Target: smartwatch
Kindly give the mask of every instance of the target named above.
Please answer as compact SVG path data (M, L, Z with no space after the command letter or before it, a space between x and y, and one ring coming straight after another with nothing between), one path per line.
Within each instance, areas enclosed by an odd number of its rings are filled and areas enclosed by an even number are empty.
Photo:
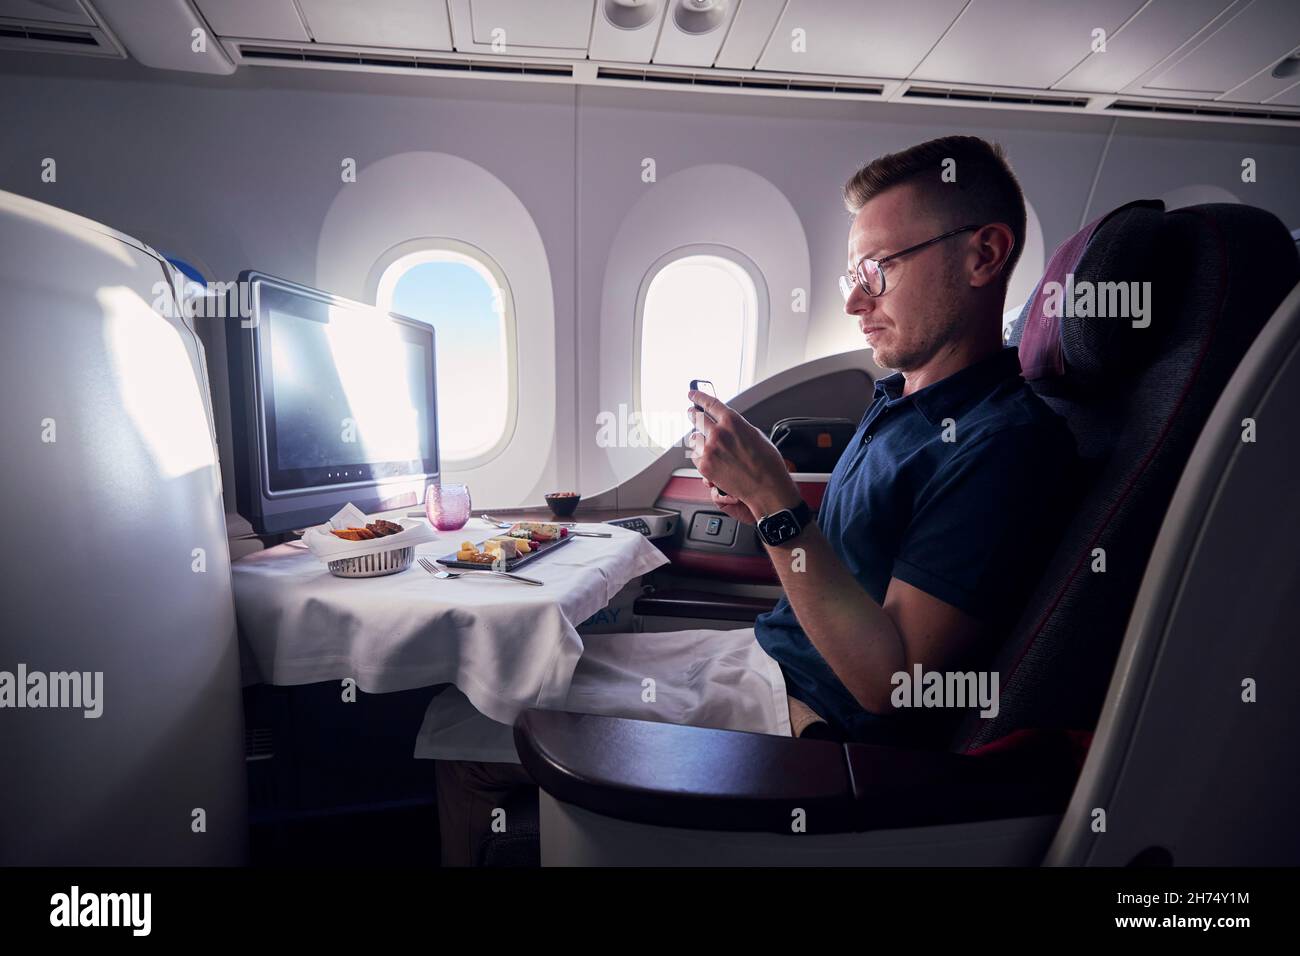
M769 515L762 516L757 523L757 530L766 544L772 547L778 547L788 542L799 534L813 519L813 514L806 502L800 501L798 505L792 509L784 509Z

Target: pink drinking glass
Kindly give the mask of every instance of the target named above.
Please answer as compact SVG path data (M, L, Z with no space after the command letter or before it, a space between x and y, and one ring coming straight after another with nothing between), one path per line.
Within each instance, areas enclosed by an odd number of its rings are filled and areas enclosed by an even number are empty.
M431 525L441 531L453 531L462 528L468 521L472 506L468 486L460 483L432 483L426 488L425 513Z

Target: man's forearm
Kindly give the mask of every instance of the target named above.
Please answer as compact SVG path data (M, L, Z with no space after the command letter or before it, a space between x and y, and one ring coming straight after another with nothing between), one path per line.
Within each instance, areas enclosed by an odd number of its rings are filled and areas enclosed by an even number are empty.
M889 712L892 688L891 676L906 667L904 642L893 620L848 571L814 522L786 546L767 550L804 633L844 685L863 708L876 713Z

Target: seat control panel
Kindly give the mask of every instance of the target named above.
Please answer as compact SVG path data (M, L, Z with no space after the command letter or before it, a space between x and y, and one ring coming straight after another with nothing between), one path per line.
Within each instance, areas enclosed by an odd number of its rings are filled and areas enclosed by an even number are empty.
M617 519L606 522L613 525L634 530L648 537L650 534L650 528L645 519L638 517Z
M647 514L607 520L605 523L633 530L651 539L663 538L672 535L677 526L678 513Z
M737 526L736 520L727 515L715 512L697 511L693 516L687 537L689 541L728 547L732 546L736 538Z

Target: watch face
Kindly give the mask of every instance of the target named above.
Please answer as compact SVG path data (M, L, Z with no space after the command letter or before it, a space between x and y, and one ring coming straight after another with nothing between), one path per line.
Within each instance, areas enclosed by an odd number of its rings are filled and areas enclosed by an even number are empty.
M784 510L764 518L759 525L759 529L765 541L772 546L778 546L791 539L797 535L802 528L790 510Z

